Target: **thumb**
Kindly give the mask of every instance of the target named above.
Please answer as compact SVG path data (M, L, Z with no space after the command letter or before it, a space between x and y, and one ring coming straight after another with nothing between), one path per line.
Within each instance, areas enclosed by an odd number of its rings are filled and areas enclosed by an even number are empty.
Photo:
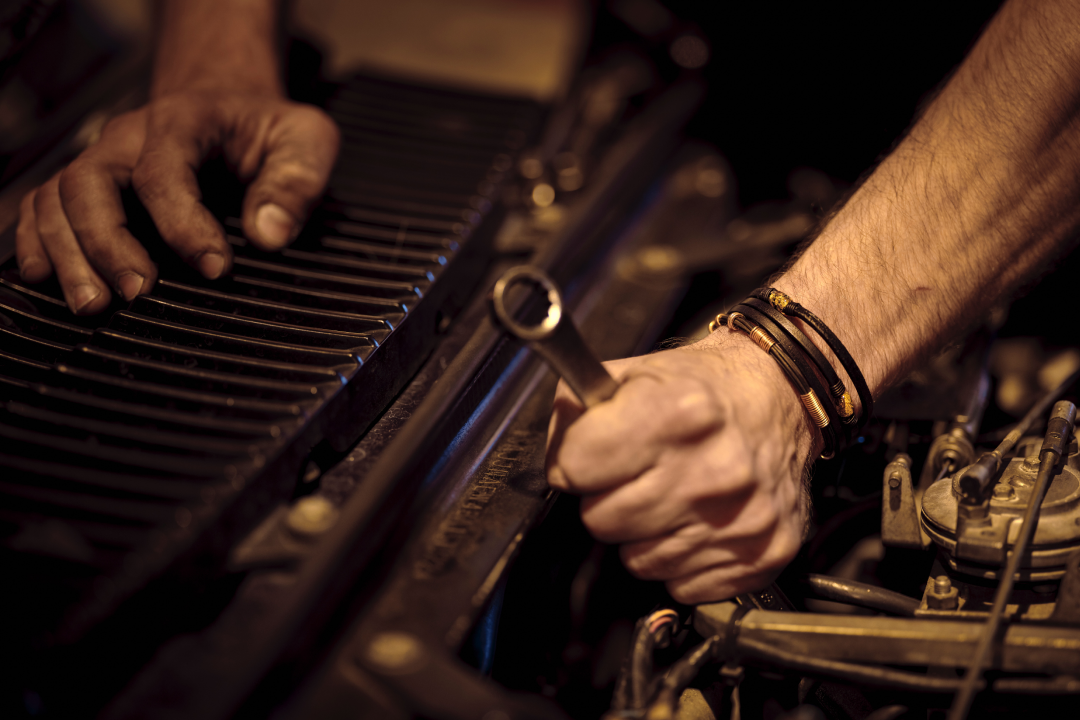
M269 132L262 166L245 195L242 218L245 235L258 248L269 251L280 250L295 238L312 205L323 193L335 161L340 140L338 128L326 114L312 106L292 104Z

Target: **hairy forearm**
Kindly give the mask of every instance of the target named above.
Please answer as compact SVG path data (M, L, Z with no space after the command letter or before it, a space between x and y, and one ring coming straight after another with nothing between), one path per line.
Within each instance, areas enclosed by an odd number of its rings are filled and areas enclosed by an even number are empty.
M989 306L1010 294L1071 246L1080 218L1080 31L1075 21L1080 15L1080 2L1008 2L997 15L965 61L910 132L842 208L803 255L774 285L816 312L834 329L855 357L875 394L898 380Z
M162 0L159 9L159 34L151 92L154 98L179 90L227 90L281 95L283 91L275 43L280 0Z

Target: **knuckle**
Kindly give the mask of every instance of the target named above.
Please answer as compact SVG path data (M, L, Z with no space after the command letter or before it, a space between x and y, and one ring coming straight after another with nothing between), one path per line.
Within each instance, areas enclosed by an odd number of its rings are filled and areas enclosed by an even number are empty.
M303 162L293 160L280 163L273 170L271 180L282 189L288 192L304 195L314 195L321 191L325 181L325 175L315 168Z
M699 592L692 591L689 585L673 581L666 583L668 592L674 600L678 603L686 605L692 605L707 599Z
M102 128L102 135L122 134L126 134L130 132L139 124L145 122L145 109L140 109L123 113L112 118L106 122Z
M132 173L132 187L139 196L154 195L157 191L158 186L163 177L161 170L152 153L144 153L134 167Z
M620 554L623 564L630 574L642 580L662 580L667 579L666 564L658 559L655 555L637 550L634 545L622 545L620 549Z
M328 139L338 139L340 136L340 131L335 121L323 110L315 106L307 104L296 104L294 108L298 121L310 125L310 129L325 134Z
M603 511L599 511L592 507L588 508L583 508L581 515L583 524L592 536L602 542L617 542L620 528L618 522Z
M83 189L98 173L95 165L83 156L79 156L60 172L58 178L58 191L62 202L68 202L79 195Z
M757 538L775 533L781 517L772 506L768 504L751 503L739 519L740 534L747 538Z
M772 570L784 567L797 555L801 545L799 538L792 532L781 531L774 534L772 541L762 558L760 566L761 570Z
M757 473L755 470L754 464L750 458L737 455L730 460L727 473L729 481L734 488L743 489L753 487L757 485Z
M570 485L565 475L558 466L550 466L548 469L547 478L549 486L559 491L566 492L571 489Z

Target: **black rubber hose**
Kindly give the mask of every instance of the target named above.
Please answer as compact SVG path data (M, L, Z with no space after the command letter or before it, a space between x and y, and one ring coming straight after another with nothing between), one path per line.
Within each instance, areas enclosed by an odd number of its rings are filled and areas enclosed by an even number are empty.
M864 583L818 574L811 574L806 577L807 584L815 597L822 599L850 604L904 617L915 617L915 611L920 607L920 601L899 593Z
M948 694L955 693L961 686L962 678L936 678L914 673L882 667L860 665L805 656L778 649L756 641L740 638L737 642L737 650L744 657L769 663L774 669L797 672L813 676L866 685L870 687L914 692Z

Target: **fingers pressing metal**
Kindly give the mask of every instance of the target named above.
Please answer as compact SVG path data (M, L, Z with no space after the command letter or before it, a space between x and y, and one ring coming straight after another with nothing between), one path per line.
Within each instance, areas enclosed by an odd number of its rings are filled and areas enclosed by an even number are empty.
M231 253L222 228L202 202L195 169L202 163L208 150L219 143L218 137L223 131L213 115L189 104L167 103L156 107L147 119L146 139L131 175L132 186L151 216L164 241L186 262L197 269L207 278L215 279L228 270L231 262Z
M106 127L101 140L69 165L59 176L58 193L64 213L78 241L81 257L96 269L98 275L123 298L130 301L140 294L148 292L156 280L157 269L142 245L127 229L127 221L122 204L121 189L130 185L131 172L142 146L145 127L145 111L137 111L116 118Z
M270 251L282 248L295 238L312 205L321 195L327 184L339 146L339 131L331 119L322 111L310 106L291 104L267 131L261 167L244 200L243 225L246 236L259 248Z
M91 265L78 241L62 205L59 190L59 174L41 186L34 195L33 208L38 238L55 270L69 308L76 314L93 314L101 311L108 305L111 296L107 284Z

